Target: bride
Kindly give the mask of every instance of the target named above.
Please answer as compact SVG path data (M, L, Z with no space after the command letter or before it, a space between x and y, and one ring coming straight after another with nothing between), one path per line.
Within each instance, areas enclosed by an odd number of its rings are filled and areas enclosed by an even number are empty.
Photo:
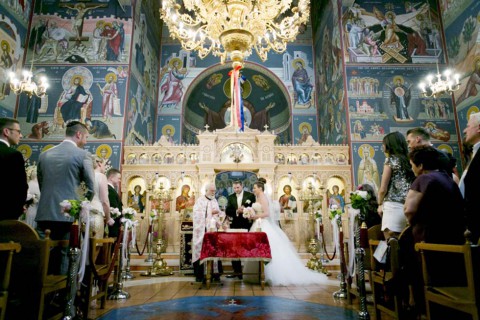
M265 267L265 280L272 286L302 285L315 284L327 284L329 281L325 275L311 270L304 266L297 252L284 232L279 227L274 218L275 210L273 203L264 193L264 185L261 181L254 182L253 191L256 197L256 202L251 206L255 210L254 223L249 231L254 231L259 228L266 233L270 244L272 259ZM244 270L245 274L258 272L258 262L246 262ZM251 282L258 281L258 277L249 276L243 278L247 281Z

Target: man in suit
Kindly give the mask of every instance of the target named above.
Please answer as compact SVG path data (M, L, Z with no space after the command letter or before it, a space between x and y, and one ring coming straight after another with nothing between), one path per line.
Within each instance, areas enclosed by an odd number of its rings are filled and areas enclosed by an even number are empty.
M424 146L433 146L430 140L430 135L427 130L422 127L415 127L417 128L412 128L407 131L406 138L409 150L411 150L414 148ZM448 153L437 149L439 152L439 160L441 164L441 169L448 173L457 184L459 183L459 178L458 178L455 166L456 160L452 155L446 154Z
M230 218L231 222L230 228L235 229L247 229L249 230L253 222L243 217L244 208L253 206L251 205L256 201L255 194L243 190L243 183L237 180L233 182L233 187L234 193L228 196L228 201L226 209L226 215ZM233 278L237 275L239 279L242 279L242 267L240 261L232 261L232 265L234 273L233 275L228 275L227 278Z
M462 175L459 186L465 201L467 227L472 233L471 241L474 243L478 242L480 235L480 202L478 199L478 192L480 189L480 126L480 112L478 112L470 115L467 126L464 130L465 138L465 144L473 147L473 152L471 160L465 169Z
M108 188L108 195L111 208L117 208L121 214L123 207L122 203L121 198L117 191L119 189L121 178L121 173L118 169L112 168L107 172ZM113 226L109 226L109 237L118 237L120 225L120 221L121 217L115 218L115 222Z
M45 235L45 230L48 229L52 232L50 236L53 240L60 240L69 239L70 230L74 218L63 214L60 204L63 200L80 199L78 192L81 182L84 182L86 190L85 196L87 200L92 200L94 193L94 185L95 181L91 154L83 149L86 143L89 134L85 125L78 121L71 121L66 128L66 137L64 141L58 145L40 154L37 169L37 173L41 196L39 201L36 219L37 223L37 231L42 239ZM68 270L67 250L62 248L62 257L60 267L60 274L66 274Z
M17 120L9 118L0 118L0 175L6 179L6 177L15 177L5 182L0 184L0 220L17 219L22 215L28 188L25 167L25 162L21 153L11 147L18 144L22 136L19 123Z

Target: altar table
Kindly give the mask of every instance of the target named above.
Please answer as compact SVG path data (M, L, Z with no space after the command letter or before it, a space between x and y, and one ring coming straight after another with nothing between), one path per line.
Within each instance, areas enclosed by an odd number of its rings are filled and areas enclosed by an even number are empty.
M269 242L266 233L262 232L208 232L204 235L200 259L201 263L207 262L206 286L208 290L210 286L212 261L233 261L237 260L244 261L259 261L259 280L263 291L265 284L264 267L264 263L271 260L271 254Z

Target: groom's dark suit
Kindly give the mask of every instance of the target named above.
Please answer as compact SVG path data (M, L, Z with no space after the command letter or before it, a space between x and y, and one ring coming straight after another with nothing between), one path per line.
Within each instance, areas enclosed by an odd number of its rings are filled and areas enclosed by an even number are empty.
M252 221L246 219L241 215L237 215L238 203L237 199L237 195L238 194L234 193L228 196L228 201L226 209L226 215L231 218L232 222L229 228L236 229L247 229L249 230L252 225ZM247 191L243 191L243 196L241 202L241 206L247 207L251 207L256 200L255 195ZM232 266L235 274L241 274L242 272L241 261L232 261Z
M237 199L237 195L238 194L234 193L228 196L228 201L226 209L226 215L231 218L232 224L231 222L230 228L237 229L249 229L252 225L252 221L246 219L241 215L237 215L238 204ZM255 195L247 191L243 191L243 197L241 202L241 206L247 207L251 207L256 200Z
M109 183L108 188L108 196L111 208L116 208L121 212L122 212L123 206L121 199L115 188L113 188ZM118 237L121 217L116 217L114 225L108 227L109 229L109 237Z

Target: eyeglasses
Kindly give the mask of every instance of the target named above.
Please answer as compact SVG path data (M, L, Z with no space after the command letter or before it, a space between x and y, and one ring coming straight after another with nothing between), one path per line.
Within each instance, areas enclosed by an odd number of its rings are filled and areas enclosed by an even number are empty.
M21 130L13 128L6 128L13 131L17 131L20 135L21 134Z

